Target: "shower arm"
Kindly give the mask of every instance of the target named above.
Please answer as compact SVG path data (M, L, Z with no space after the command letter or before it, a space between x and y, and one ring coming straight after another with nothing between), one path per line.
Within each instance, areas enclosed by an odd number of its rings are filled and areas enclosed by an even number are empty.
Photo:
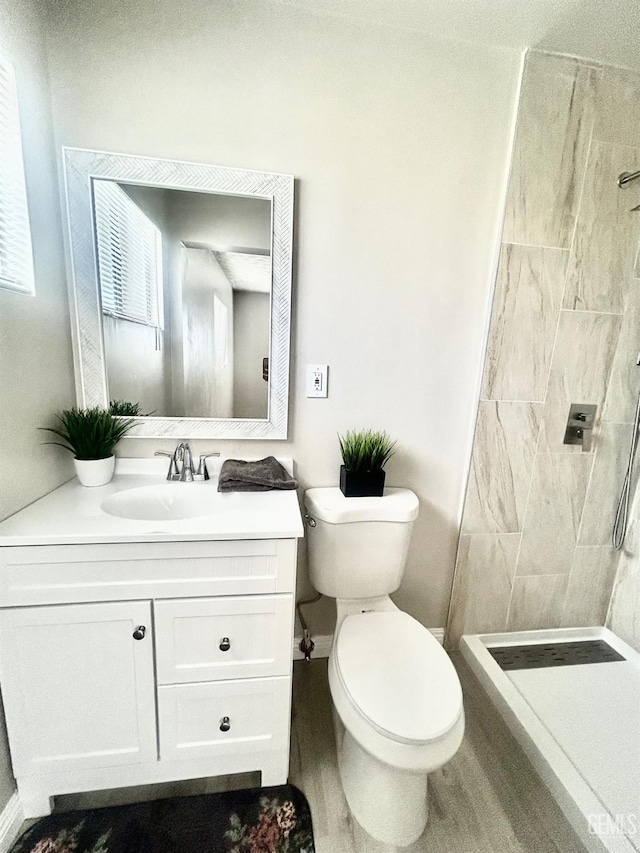
M619 175L617 183L620 188L622 188L631 182L639 178L640 178L640 170L635 172L624 172Z
M640 170L633 172L624 172L619 175L617 182L619 188L623 188L629 183L639 178L640 178ZM633 207L630 212L635 212L640 211L640 205Z

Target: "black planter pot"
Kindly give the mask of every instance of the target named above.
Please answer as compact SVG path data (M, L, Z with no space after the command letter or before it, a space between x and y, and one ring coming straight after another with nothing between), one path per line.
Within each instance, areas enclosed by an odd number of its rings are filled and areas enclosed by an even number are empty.
M343 464L340 468L340 488L345 497L382 496L384 491L385 471L381 469L374 471L366 471L360 472L347 470Z

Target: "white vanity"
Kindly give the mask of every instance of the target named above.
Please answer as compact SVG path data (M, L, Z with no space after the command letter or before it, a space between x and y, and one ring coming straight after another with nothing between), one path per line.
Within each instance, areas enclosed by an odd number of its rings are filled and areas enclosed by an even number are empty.
M88 490L73 480L0 524L0 677L14 773L26 817L48 814L51 795L260 770L264 786L285 783L288 772L296 545L304 530L295 491L219 494L214 479L205 483L164 483L165 464L157 460L118 460L115 479L107 486ZM103 502L131 516L132 489L143 489L138 519L106 513ZM167 487L187 501L167 504ZM148 496L159 488L158 511Z

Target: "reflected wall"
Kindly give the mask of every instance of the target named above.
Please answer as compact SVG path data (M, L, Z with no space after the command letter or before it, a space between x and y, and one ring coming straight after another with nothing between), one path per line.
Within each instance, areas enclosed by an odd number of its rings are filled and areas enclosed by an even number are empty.
M161 258L157 286L161 289L159 314L142 321L110 312L102 293L102 324L109 399L138 402L143 413L166 417L245 418L265 419L268 415L268 380L263 375L263 360L269 358L271 272L270 255L271 227L271 201L264 199L185 191L119 183L119 187L161 234ZM98 246L108 224L101 224L96 215L96 238ZM99 283L106 280L105 270L99 265Z

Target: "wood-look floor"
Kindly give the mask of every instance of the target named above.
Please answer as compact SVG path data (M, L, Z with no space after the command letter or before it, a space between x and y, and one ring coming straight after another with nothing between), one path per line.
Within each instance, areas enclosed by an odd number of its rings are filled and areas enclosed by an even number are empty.
M394 848L375 842L351 818L339 783L325 659L295 663L290 781L305 793L311 806L317 853L393 853L396 849L411 853L586 853L558 807L459 654L453 656L463 685L466 716L466 734L461 748L449 764L429 777L429 822L421 839L409 848ZM260 784L258 773L240 776L57 797L55 811L105 806L171 796L207 793Z

